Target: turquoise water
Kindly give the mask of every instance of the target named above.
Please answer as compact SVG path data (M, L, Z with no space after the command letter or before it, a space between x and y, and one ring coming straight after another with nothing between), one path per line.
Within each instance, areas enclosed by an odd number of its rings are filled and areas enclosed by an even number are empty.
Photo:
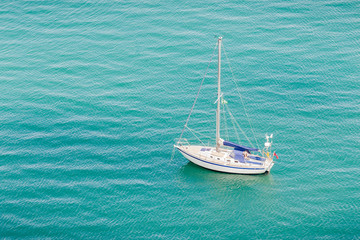
M20 1L0 2L0 238L121 239L193 239L208 238L231 239L249 238L266 239L360 239L360 174L360 107L360 3L356 1L181 1ZM215 35L224 37L223 43L252 124L255 137L262 144L265 133L274 133L274 147L279 157L270 174L255 176L229 175L205 170L190 163L177 152L171 161L173 141L179 136L216 43ZM216 98L213 83L216 72L216 63L212 62L198 105L211 109ZM197 108L189 125L204 130L212 127L215 111ZM233 109L244 130L249 132L250 128L239 105ZM231 77L224 62L224 90L232 91L226 81Z

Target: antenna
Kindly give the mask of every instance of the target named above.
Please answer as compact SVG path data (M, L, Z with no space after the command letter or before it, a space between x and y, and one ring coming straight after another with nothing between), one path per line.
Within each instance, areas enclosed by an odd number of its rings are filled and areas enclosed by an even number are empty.
M271 142L269 141L270 137L272 139L273 134L270 135L270 136L266 134L265 137L266 137L265 148L267 149L271 147Z

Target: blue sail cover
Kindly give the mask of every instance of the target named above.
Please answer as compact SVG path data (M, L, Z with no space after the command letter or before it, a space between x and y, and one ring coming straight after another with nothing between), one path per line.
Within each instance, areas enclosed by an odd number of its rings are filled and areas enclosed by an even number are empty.
M254 151L258 152L259 150L260 149L252 148L248 147L239 145L235 143L229 141L225 141L224 139L223 144L225 146L233 147L235 151L236 150L243 151L249 150L247 151Z

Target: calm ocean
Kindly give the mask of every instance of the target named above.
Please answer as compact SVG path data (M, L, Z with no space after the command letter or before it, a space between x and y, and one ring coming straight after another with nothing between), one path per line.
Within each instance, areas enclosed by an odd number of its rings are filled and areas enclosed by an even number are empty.
M360 239L360 2L355 0L243 1L222 0L190 1L79 0L55 1L4 0L0 2L0 238L54 239ZM216 43L214 36L223 36L224 47L251 121L255 136L261 148L266 133L274 133L274 148L279 156L270 174L253 176L223 174L207 170L190 163L178 153L171 159L174 139L179 137ZM189 125L200 132L209 129L214 134L216 65L216 56L210 67L199 102ZM242 127L249 137L253 136L241 104L232 109ZM224 89L232 93L231 74L224 55Z

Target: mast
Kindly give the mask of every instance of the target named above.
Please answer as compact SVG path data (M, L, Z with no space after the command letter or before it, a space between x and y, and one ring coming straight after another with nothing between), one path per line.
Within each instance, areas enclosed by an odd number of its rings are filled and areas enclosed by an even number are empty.
M221 98L220 100L221 94L221 87L220 83L221 83L220 79L221 73L221 47L222 37L219 37L218 40L218 92L217 96L218 96L217 102L216 121L216 151L219 152L220 148L220 104Z

